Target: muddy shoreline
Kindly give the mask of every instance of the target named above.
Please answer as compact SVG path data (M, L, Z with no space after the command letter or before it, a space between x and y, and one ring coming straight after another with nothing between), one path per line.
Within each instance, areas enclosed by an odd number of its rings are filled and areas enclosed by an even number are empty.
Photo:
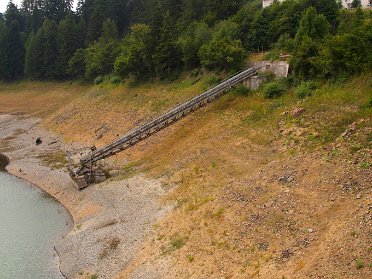
M60 202L70 214L74 224L71 230L55 248L60 257L60 271L67 278L84 278L95 275L99 278L113 278L129 265L140 249L146 236L151 232L153 224L170 211L172 207L161 204L159 200L166 193L160 181L150 179L140 176L122 180L114 179L81 191L77 190L63 166L59 167L50 166L45 158L58 152L60 153L74 147L74 143L65 143L61 137L57 136L42 128L40 119L30 118L23 118L13 115L0 115L0 152L9 158L10 162L7 168L8 172L38 187ZM43 138L43 143L37 146L34 140L39 137Z

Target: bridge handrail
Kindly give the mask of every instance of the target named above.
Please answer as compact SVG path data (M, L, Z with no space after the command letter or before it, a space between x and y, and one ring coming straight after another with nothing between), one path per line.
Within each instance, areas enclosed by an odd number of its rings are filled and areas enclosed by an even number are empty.
M217 96L221 93L234 86L246 79L255 74L260 67L255 67L251 68L245 69L230 77L222 81L214 87L197 96L190 99L167 112L162 115L139 127L129 132L123 137L91 153L86 157L80 160L82 164L88 164L93 161L98 157L102 157L105 153L110 152L114 149L119 147L141 135L147 132L161 124L171 119L175 116L179 114L183 113L191 109L196 105L200 105L204 101L211 97Z

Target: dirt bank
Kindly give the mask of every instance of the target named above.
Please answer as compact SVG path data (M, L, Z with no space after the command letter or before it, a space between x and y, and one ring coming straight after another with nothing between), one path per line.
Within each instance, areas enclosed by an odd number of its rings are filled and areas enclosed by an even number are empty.
M74 220L74 229L56 246L61 262L61 271L69 278L85 278L95 274L100 278L112 278L130 262L141 246L143 239L152 228L152 224L167 212L169 208L159 203L159 198L163 196L165 192L159 181L147 179L142 176L138 176L118 181L109 181L89 188L83 191L78 191L74 186L70 178L60 164L65 150L76 146L64 143L62 139L41 128L39 119L23 117L12 115L0 115L0 152L10 158L10 164L6 167L9 172L38 186L57 199L69 210ZM42 140L42 145L36 145L35 141L40 136Z

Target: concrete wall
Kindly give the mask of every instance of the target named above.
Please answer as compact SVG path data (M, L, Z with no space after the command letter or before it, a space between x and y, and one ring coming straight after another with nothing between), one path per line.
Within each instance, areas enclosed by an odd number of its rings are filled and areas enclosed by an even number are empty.
M274 74L276 78L283 78L288 77L289 70L289 66L288 62L282 61L277 61L273 62L267 61L262 61L258 62L255 62L250 66L255 67L260 67L259 73L270 72ZM257 75L243 82L244 85L252 90L256 90L260 87L262 83L266 81L266 78L262 76Z
M258 61L260 62L255 62L253 63L253 67L258 67L262 68L258 71L261 72L272 72L275 76L279 78L283 78L288 77L289 71L289 63L285 61L276 61L272 62L268 61Z

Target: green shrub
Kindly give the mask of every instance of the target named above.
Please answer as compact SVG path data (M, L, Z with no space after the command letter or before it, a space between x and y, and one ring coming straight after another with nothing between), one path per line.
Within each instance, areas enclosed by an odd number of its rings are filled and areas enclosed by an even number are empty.
M94 80L94 84L98 85L102 83L103 81L103 77L101 76L97 76Z
M285 88L285 87L281 82L277 81L273 81L264 85L263 90L265 99L266 98L271 99L282 96L284 94Z
M236 95L241 95L246 96L250 94L251 90L244 85L240 84L242 85L239 85L235 88L234 93L238 94Z
M308 82L303 82L296 88L295 93L298 98L303 99L312 95L313 92L316 88L317 87L315 83L310 81Z
M113 84L119 84L121 82L121 78L117 76L113 76L115 77L112 77L111 82Z
M355 262L356 268L359 269L363 268L365 266L364 261L360 259L356 259Z

